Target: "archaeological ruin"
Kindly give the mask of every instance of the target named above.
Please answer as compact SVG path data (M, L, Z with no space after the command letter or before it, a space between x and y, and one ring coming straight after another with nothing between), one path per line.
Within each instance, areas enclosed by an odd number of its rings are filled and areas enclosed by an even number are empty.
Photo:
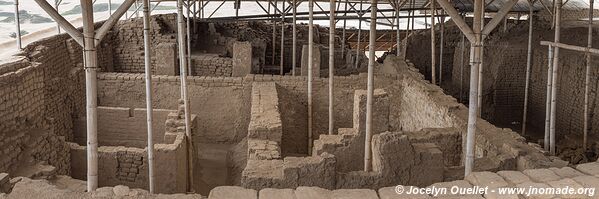
M159 3L163 0L126 0L105 20L94 20L93 1L80 0L82 27L77 27L63 17L45 0L34 0L61 28L63 32L25 44L17 37L19 53L0 58L0 198L102 198L314 199L485 198L598 198L594 191L599 185L599 100L598 38L592 36L598 26L592 20L599 12L593 8L594 1L572 0L480 0L314 1L228 1L236 7L225 11L238 12L251 4L259 7L252 15L231 14L227 17L212 17L203 0L176 0L177 10L167 14L153 14L150 2ZM503 188L574 189L573 193L502 193ZM491 191L467 193L450 190L486 187ZM139 18L128 12L134 5ZM354 20L358 27L345 25ZM316 20L330 25L315 25Z

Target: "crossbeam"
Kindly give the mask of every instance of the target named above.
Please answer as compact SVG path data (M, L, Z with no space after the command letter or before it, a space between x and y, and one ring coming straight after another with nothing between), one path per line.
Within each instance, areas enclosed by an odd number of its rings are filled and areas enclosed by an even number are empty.
M588 52L590 53L599 55L599 49L592 48L579 46L571 45L567 44L559 43L548 41L541 41L540 43L541 45L557 47L560 48L570 50L582 52Z

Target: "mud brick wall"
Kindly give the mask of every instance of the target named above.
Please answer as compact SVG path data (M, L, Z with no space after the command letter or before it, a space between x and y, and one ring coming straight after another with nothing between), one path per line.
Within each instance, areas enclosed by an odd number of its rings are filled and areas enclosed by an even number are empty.
M148 167L147 148L141 148L125 146L101 146L98 148L99 164L98 176L99 186L106 186L125 185L134 188L139 188L148 189ZM170 143L154 144L154 161L157 163L164 163L168 162L168 164L154 164L155 178L161 182L156 184L156 193L185 193L187 186L187 164L187 145L184 134L185 129L182 117L178 117L175 111L170 112L175 113L174 117L175 122L170 122L170 124L176 124L172 128L168 128L164 135L168 135ZM87 165L86 162L86 146L81 146L75 143L68 143L72 157L71 164L72 177L83 180L86 178ZM195 115L192 115L192 123L195 124ZM163 122L162 125L168 125L169 122Z
M246 136L249 121L251 85L244 85L242 77L222 77L194 76L188 78L188 90L191 112L198 115L198 137L193 139L207 142L226 143L236 143ZM98 94L100 106L117 106L124 107L145 108L145 83L143 74L105 73L98 73ZM168 109L177 109L180 93L180 79L176 76L159 76L153 76L154 99L153 108Z
M426 128L424 121L434 125L445 125L440 127L454 127L464 137L467 131L468 110L464 105L457 103L456 99L443 93L441 88L428 82L423 81L424 77L408 64L401 63L401 60L390 59L388 57L386 61L396 61L399 68L399 73L403 76L402 80L403 90L411 93L402 95L402 101L412 98L417 98L420 104L428 104L429 106L420 111L415 111L403 112L399 114L408 114L414 118L422 118L417 120L412 120L416 125L412 125L412 128ZM498 169L507 169L522 170L532 168L539 168L560 165L564 163L545 156L540 149L534 147L525 142L524 138L511 130L498 128L480 118L477 121L476 145L475 155L480 161L478 162L490 161Z
M203 54L201 55L192 55L191 60L192 60L191 67L191 74L195 76L231 76L232 74L233 61L232 58L226 57L221 57L217 55L211 54Z
M520 131L522 119L522 113L524 94L527 41L527 37L517 37L513 35L528 34L527 23L516 25L507 32L495 31L494 36L488 39L485 51L483 77L483 105L482 109L483 117L499 126L510 127L515 130ZM558 144L566 147L576 140L580 140L583 129L584 104L584 84L586 67L584 53L565 50L561 50L558 81L557 116L556 128ZM527 134L543 135L546 103L547 63L547 46L541 46L539 41L553 41L553 33L548 22L544 22L540 12L540 17L535 17L535 26L533 30L533 49L529 97ZM591 67L589 108L591 117L599 114L597 90L599 83L596 77L599 73L599 69ZM580 35L587 35L586 28L562 28L562 43L581 46L586 46L586 39L580 39ZM464 54L465 63L463 69L462 102L466 103L468 99L470 69L468 63L469 46L467 42ZM445 89L455 97L459 98L460 76L454 75L451 85L446 85ZM596 136L593 132L599 129L599 120L590 117L590 136ZM460 73L461 62L453 62L453 74ZM593 45L599 45L599 39L594 39ZM593 58L592 67L599 63ZM455 48L455 55L462 49ZM458 54L454 60L459 60ZM565 141L563 145L558 142Z
M144 73L144 60L143 23L142 18L137 18L133 19L120 21L114 26L108 37L112 39L105 41L107 42L111 41L113 54L114 71L130 73ZM153 72L155 70L156 58L156 46L161 43L177 43L175 30L167 23L171 23L176 20L176 14L166 14L164 15L153 15L150 20L150 24L152 68Z
M586 62L584 53L565 50L560 50L558 73L557 94L556 131L558 146L560 141L567 140L563 146L573 145L579 146L582 139L584 108L584 86L586 71ZM529 113L528 124L542 132L544 126L546 102L547 62L547 46L535 45L533 53L533 63L531 71L531 86L529 104ZM599 113L599 72L597 56L592 57L590 74L589 119L589 136L590 144L595 144L598 137L599 121L597 117ZM580 35L586 35L587 28L569 28L561 30L568 34L563 34L560 42L580 46L586 46L586 39L580 39ZM538 39L548 40L552 40L552 35L545 33ZM599 39L593 38L593 46L599 46Z
M147 130L146 109L138 108L108 107L98 107L97 111L98 113L98 140L100 146L127 146L144 148L147 144ZM165 122L168 114L172 110L160 109L153 109L153 127L154 143L163 143L165 131L164 121ZM82 145L86 143L87 134L86 127L86 117L76 118L74 122L74 141Z
M508 126L516 124L522 120L522 111L524 98L527 46L523 43L508 43L504 42L494 43L489 42L484 48L483 69L483 89L482 95L483 103L481 111L482 117L491 121L496 125L503 126ZM470 47L467 42L464 51L464 65L462 66L460 55L461 55L461 48L455 48L455 54L458 61L453 63L453 73L458 75L453 76L451 85L445 85L455 97L459 97L460 81L462 81L462 101L466 103L469 96L469 82L470 76L469 55Z
M76 68L71 59L71 55L67 47L68 35L62 34L37 41L25 47L22 53L25 57L13 57L0 64L0 126L0 148L4 157L0 163L0 172L14 172L29 164L21 162L30 158L34 160L33 164L39 161L45 161L57 168L58 174L69 174L69 166L70 156L68 150L65 150L65 140L72 139L72 115L82 114L84 101L82 86L83 77L80 68ZM81 56L80 52L76 54Z

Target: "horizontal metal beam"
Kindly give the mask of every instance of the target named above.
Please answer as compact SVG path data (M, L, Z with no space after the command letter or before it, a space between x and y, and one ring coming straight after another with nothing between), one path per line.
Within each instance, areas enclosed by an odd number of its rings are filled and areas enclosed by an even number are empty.
M241 18L237 19L229 17L217 18L212 18L209 20L215 20L226 21L231 20L250 21L264 21L275 20L279 21L281 19L274 19L265 17L253 18L249 17L243 18L239 17ZM337 16L336 19L344 20L361 20L366 21L370 19L370 17L348 16ZM432 17L429 15L419 15L415 16L401 16L398 18L421 18ZM327 16L315 16L314 15L313 20L328 20L331 19ZM390 16L386 17L377 17L377 19L394 19L397 17L393 16ZM295 19L300 20L307 20L310 18L306 16L302 17L298 17ZM448 15L435 15L438 16L450 16ZM387 25L389 24L384 24Z
M260 15L249 15L234 17L236 16L224 17L216 17L211 19L235 19L252 18L273 17L281 17L281 14L262 14ZM347 10L343 11L336 11L335 13L341 14L348 13L354 13L357 11L351 10ZM327 14L330 12L328 11L314 11L313 14L316 15L323 14ZM401 11L423 10L425 10L425 8L424 8L415 8L411 9L401 9ZM392 12L396 10L394 9L380 9L377 11L384 12ZM309 12L298 12L297 11L296 16L309 15ZM370 11L370 10L364 10L361 12L367 13L371 12Z
M561 43L557 43L549 41L541 41L540 44L542 45L558 47L558 48L576 51L583 52L587 52L599 55L599 49L584 47L566 44Z

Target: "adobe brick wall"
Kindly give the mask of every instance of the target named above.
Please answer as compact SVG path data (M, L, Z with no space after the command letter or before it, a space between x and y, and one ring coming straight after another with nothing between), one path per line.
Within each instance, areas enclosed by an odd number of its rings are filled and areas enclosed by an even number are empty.
M66 33L37 41L25 47L22 53L25 57L17 56L3 62L0 66L0 102L0 147L3 158L0 162L0 171L11 173L27 165L19 162L32 158L34 164L38 161L46 161L51 165L57 168L58 174L69 174L70 155L66 147L65 140L73 139L72 132L73 121L71 117L82 113L84 100L82 86L82 68L77 68L71 57L67 44L69 37ZM76 54L81 56L80 52Z

